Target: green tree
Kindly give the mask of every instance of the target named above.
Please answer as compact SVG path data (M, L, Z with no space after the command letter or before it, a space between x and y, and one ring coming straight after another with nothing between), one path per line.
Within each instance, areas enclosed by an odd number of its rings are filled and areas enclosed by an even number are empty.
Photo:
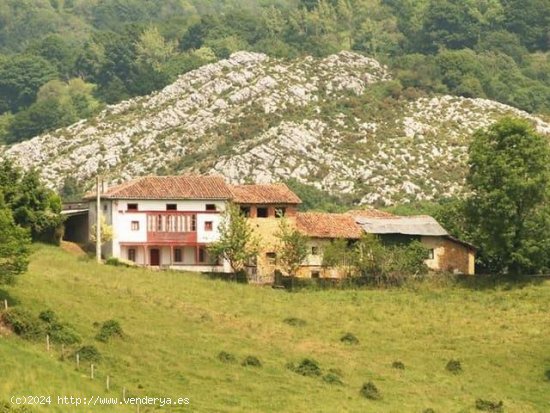
M259 249L259 241L248 221L248 219L240 212L240 208L234 204L229 204L223 214L222 221L219 227L220 235L219 240L210 245L209 250L213 256L224 259L228 261L234 273L243 271L246 264L257 256Z
M10 284L14 282L16 276L26 271L28 263L30 238L29 239L28 231L15 224L11 211L4 203L3 198L0 192L0 284Z
M467 182L472 194L468 200L467 210L470 223L474 229L473 233L474 241L480 248L482 264L490 271L517 274L524 272L537 272L544 269L548 264L550 228L548 224L548 192L550 180L550 147L546 138L537 134L525 120L505 118L487 129L476 132L469 150L469 171Z
M278 252L278 257L283 268L289 276L295 276L300 266L308 256L309 250L308 237L299 232L296 228L292 227L285 218L281 218L276 235L279 241Z
M175 48L175 44L165 40L156 27L152 26L145 30L140 36L136 46L136 50L138 62L146 64L159 71L163 64L165 63L173 56Z

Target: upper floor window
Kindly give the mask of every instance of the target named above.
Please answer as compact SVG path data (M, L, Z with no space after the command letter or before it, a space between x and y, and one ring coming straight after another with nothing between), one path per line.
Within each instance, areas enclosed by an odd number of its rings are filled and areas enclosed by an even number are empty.
M138 204L136 203L128 203L127 206L127 210L130 211L137 211L138 209Z
M286 208L284 207L276 207L275 210L275 217L280 218L284 217L286 214Z
M318 255L319 253L319 248L316 246L312 246L311 249L311 255Z
M428 259L434 259L434 249L429 249L428 252Z
M240 209L241 216L242 215L246 217L250 217L250 213L251 209L249 206L241 206Z
M139 231L139 221L131 221L131 230L134 231Z
M216 204L206 204L206 211L216 211L217 209Z
M213 222L211 221L205 221L204 224L204 230L207 231L212 231L213 229Z
M267 207L257 207L257 217L260 218L267 218L268 216L269 211Z
M169 210L177 210L177 204L166 204L166 208L167 212Z
M277 254L274 252L267 252L266 255L266 257L268 264L275 264L276 262Z

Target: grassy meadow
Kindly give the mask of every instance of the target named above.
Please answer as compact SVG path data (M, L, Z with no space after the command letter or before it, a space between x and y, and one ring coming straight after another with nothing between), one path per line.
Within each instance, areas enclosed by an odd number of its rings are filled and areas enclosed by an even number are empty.
M44 341L29 342L5 331L0 332L0 400L8 401L11 395L28 395L121 396L123 386L133 396L189 397L189 407L141 408L140 412L419 412L432 408L436 413L476 412L475 399L503 400L505 412L550 412L550 382L544 375L550 368L550 282L478 289L467 285L437 286L426 284L387 290L286 291L211 280L196 274L104 266L54 247L36 245L29 270L14 286L0 287L0 298L7 297L12 305L27 308L36 314L48 308L56 312L62 322L70 322L82 337L82 344L94 344L103 355L94 380L89 378L89 364L83 363L77 371L72 356L60 361L61 347L54 344L48 354ZM286 364L300 362L304 357L316 360L324 373L338 368L343 385L328 384L319 377L304 377L290 370ZM79 408L54 405L32 409L38 412L136 412L136 406ZM110 319L118 319L126 335L103 344L94 339L98 331L97 324ZM383 398L372 401L359 395L362 384L372 380ZM452 374L444 368L450 359L460 360L463 372ZM250 355L260 359L262 367L241 366L241 360ZM231 364L217 359L221 350L233 354L237 361ZM339 340L347 331L359 338L357 344L346 344ZM294 317L305 321L305 325L290 325L282 320ZM391 368L394 361L402 361L404 369ZM110 375L110 391L105 390L105 375ZM67 355L74 349L64 348Z

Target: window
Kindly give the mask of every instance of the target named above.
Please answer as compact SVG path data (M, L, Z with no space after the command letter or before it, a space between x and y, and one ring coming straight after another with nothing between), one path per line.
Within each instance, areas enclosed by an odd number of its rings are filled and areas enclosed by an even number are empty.
M286 208L284 207L279 207L275 208L275 217L280 218L284 217L286 213Z
M260 218L267 218L268 216L268 208L266 207L258 207L257 210L257 217Z
M211 221L205 221L204 224L204 230L207 231L212 231L213 229L213 222Z
M192 232L196 231L196 215L194 214L192 215L191 216L191 230Z
M245 217L250 217L250 211L251 211L250 207L246 206L241 206L240 209L240 213Z
M108 208L108 205L105 203L103 206L103 211L106 212L107 212Z
M166 208L167 212L169 210L177 210L177 204L166 204Z
M131 230L134 231L139 231L139 221L131 221Z
M128 250L128 260L134 262L136 261L136 249L132 248L131 248L129 249Z
M275 252L268 252L267 254L266 252L266 257L268 264L275 264L277 256Z
M320 272L318 271L311 271L311 278L315 278L316 279L320 278Z
M428 252L428 259L434 259L434 249L429 249Z
M206 204L206 211L216 211L217 209L215 204Z
M138 204L136 203L131 203L127 204L127 210L130 211L137 211L138 209Z
M311 249L311 255L318 255L319 253L319 248L316 246L312 246Z
M182 250L181 248L177 248L175 249L174 250L174 262L178 262L179 263L183 261L182 258Z

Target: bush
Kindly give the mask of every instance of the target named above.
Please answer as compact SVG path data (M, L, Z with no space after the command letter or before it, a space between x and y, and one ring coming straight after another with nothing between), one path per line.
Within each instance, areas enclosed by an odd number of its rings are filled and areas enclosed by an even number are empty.
M125 335L124 334L122 328L119 322L115 320L108 320L103 323L98 334L95 336L96 340L103 342L108 342L112 337L117 336L121 338Z
M32 412L28 407L23 405L21 406L15 406L10 403L6 402L0 401L0 413L30 413Z
M324 376L323 377L323 381L329 384L334 385L343 385L343 383L341 379L337 374L332 373L328 373Z
M548 381L550 381L550 369L549 369L545 371L545 376Z
M462 369L461 362L457 360L449 360L446 366L446 370L454 374L458 374L462 372Z
M490 400L477 399L475 404L477 410L492 412L496 412L499 413L504 411L503 408L503 403L502 401L496 402L488 401Z
M2 319L5 325L11 329L16 334L26 339L37 339L44 336L45 332L43 327L39 321L29 312L18 307L9 309L2 314Z
M221 351L217 356L219 360L225 363L235 363L236 361L236 360L235 356L230 353L223 351Z
M290 370L296 373L304 376L311 377L321 376L322 374L321 368L315 360L307 358L305 358L297 365L292 364L294 363L289 363L287 366Z
M308 323L304 320L299 318L292 317L289 317L284 319L283 322L289 325L296 327L303 327Z
M50 309L42 311L39 315L39 319L47 323L52 323L57 321L57 316L53 310L48 310Z
M48 326L46 330L49 335L52 342L70 345L73 344L80 343L81 339L80 335L76 332L72 326L68 324L63 324L54 322Z
M382 398L380 393L375 384L371 382L366 382L368 383L364 383L360 391L360 394L364 397L371 400L378 400Z
M350 344L355 345L359 343L359 341L357 337L353 334L349 332L345 334L340 338L340 341L346 344Z
M399 361L394 361L392 364L392 368L397 369L404 370L405 368L405 366L403 362Z
M95 346L91 345L87 345L83 346L79 349L72 355L76 356L77 353L79 356L80 361L96 362L96 363L101 361L102 357L101 353L99 351Z
M253 356L247 356L242 362L241 364L244 366L259 367L263 366L262 365L260 361L257 357Z
M431 408L426 408L428 409L424 409L423 412L424 413L435 413L435 410Z
M115 257L109 257L109 258L105 260L105 264L113 266L115 266L130 267L131 265L127 263L122 261Z

